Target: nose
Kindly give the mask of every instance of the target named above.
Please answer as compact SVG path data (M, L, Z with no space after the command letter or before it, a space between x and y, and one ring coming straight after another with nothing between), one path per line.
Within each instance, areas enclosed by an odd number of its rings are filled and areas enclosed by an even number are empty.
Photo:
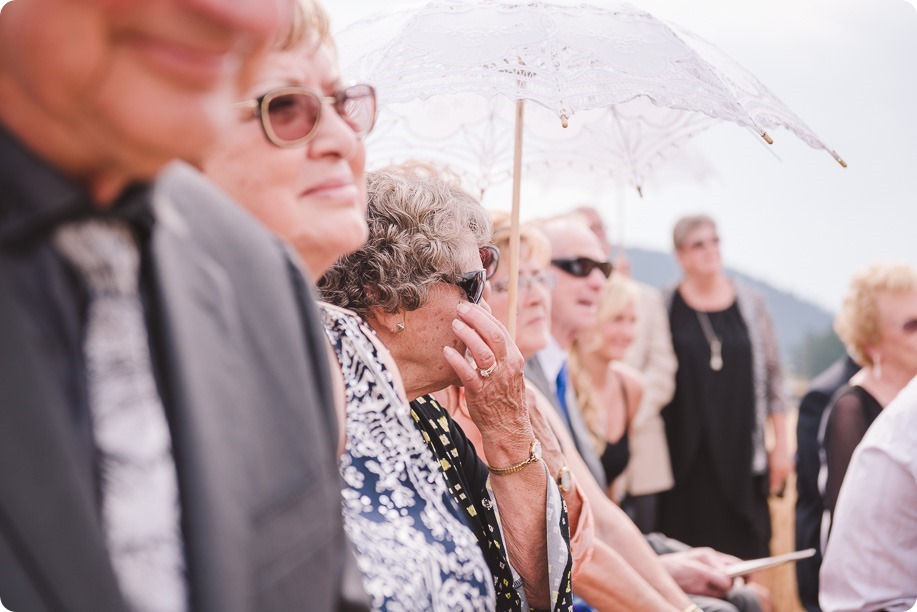
M606 278L602 272L597 268L592 270L587 278L587 281L591 287L600 291L606 281Z
M536 305L543 304L549 297L548 289L541 283L533 280L525 293L525 305Z
M635 335L635 325L631 323L624 325L623 332L623 337L625 341L628 346L633 342Z
M317 135L309 145L310 154L319 157L330 154L349 160L361 151L364 145L362 137L358 136L349 123L342 118L330 103L324 101Z
M239 33L243 33L256 36L261 44L275 34L291 26L295 0L183 0L186 5L227 28Z

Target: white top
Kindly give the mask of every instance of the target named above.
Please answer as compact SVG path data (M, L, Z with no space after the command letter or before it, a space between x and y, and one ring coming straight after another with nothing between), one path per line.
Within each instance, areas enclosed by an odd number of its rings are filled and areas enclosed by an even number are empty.
M568 355L553 336L551 336L546 346L536 353L535 357L541 366L552 392L556 395L557 389L557 378L562 368L567 361Z
M820 574L820 605L825 612L888 610L893 612L911 610L917 600L917 377L914 378L882 412L873 423L854 453L839 494L831 533Z

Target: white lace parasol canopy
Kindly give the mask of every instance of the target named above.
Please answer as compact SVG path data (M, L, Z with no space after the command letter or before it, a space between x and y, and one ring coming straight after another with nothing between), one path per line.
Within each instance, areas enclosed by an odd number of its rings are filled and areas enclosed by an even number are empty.
M768 130L782 126L813 147L827 150L842 166L844 161L757 79L707 41L625 3L595 5L534 0L485 0L481 1L433 0L423 5L358 21L337 35L343 76L376 85L382 105L462 92L534 102L552 111L564 124L579 111L611 107L642 97L658 107L699 113L748 128L771 142Z

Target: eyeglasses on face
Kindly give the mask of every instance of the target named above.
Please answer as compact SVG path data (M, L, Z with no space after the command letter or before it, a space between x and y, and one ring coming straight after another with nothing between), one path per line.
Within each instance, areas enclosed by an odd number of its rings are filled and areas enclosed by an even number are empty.
M529 289L536 284L540 285L546 289L551 290L556 286L556 277L552 274L547 272L544 272L529 276L520 275L518 279L518 287L520 292L525 291ZM510 284L508 280L492 283L493 290L498 293L504 293L509 291Z
M500 251L495 245L486 245L479 248L479 252L482 263L486 272L486 278L487 280L491 279L497 270L500 260Z
M486 281L486 269L478 269L453 278L446 278L445 281L457 286L463 290L469 302L478 304L482 297Z
M608 261L596 261L592 259L583 257L577 258L557 258L551 260L551 264L557 267L571 275L580 278L587 278L595 269L599 269L606 278L610 276L613 270L613 264Z
M357 84L342 89L329 96L322 96L309 89L300 87L286 87L273 90L257 98L239 102L233 106L242 109L250 109L260 121L264 132L269 141L278 147L287 148L307 143L316 137L322 120L324 106L327 102L358 136L364 136L372 130L376 119L377 107L375 90L371 85Z
M701 250L710 246L719 246L720 240L718 236L715 236L711 238L706 240L698 240L688 243L686 246L687 249L693 251Z

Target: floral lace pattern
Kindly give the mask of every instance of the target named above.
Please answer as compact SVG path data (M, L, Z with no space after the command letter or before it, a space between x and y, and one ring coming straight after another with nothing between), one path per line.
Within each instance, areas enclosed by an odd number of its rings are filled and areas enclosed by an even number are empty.
M432 0L423 6L370 17L354 23L336 36L344 76L359 82L372 82L387 104L471 91L488 99L530 100L551 110L557 117L570 117L581 111L625 104L640 97L657 106L691 112L734 123L761 135L775 127L784 127L812 147L825 149L840 162L840 158L795 114L758 79L709 42L627 3L604 3L600 6L539 0L484 0L472 3L456 0Z
M494 608L494 593L491 574L476 540L450 496L437 464L412 422L407 404L397 395L391 374L380 359L368 335L373 333L354 314L323 304L321 310L326 333L332 344L344 374L346 393L346 448L339 465L344 481L342 497L345 530L354 547L364 584L375 610L482 610Z

